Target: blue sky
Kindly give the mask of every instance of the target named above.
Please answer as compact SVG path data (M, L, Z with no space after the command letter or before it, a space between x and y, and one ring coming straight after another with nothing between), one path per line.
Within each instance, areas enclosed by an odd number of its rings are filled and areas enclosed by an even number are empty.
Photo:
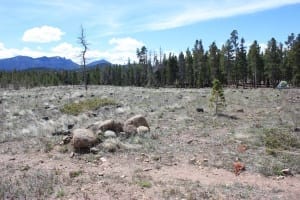
M87 56L89 61L101 59L106 59L114 63L124 64L129 59L136 60L136 49L144 45L153 52L158 52L160 47L165 53L185 51L188 47L192 48L196 39L202 39L206 50L214 40L220 49L230 35L232 30L237 29L240 37L245 37L246 44L250 45L256 38L263 48L272 37L283 43L290 33L300 34L300 0L203 0L127 0L116 0L112 1L100 0L1 0L0 11L0 58L6 58L21 55L36 57L47 56L60 56L68 58L80 63L79 53L80 49L77 39L80 32L80 24L84 27L89 45L89 50Z

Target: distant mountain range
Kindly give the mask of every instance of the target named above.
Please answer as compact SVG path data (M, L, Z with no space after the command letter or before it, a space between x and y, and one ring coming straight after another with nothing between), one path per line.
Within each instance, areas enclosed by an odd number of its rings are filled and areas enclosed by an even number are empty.
M11 71L15 70L19 71L24 70L37 69L42 70L40 69L51 70L75 70L80 68L80 65L72 61L72 60L60 57L46 57L34 58L26 56L18 56L4 59L0 59L0 71ZM109 65L111 65L111 63L107 61L102 59L102 60L95 61L86 65L89 67L99 66L101 67Z

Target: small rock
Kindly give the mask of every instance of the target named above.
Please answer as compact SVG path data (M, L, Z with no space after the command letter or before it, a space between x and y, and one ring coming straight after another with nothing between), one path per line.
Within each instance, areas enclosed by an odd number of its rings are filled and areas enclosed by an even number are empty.
M243 113L244 111L244 109L237 109L236 112L238 112Z
M43 120L48 121L49 119L50 118L46 116L42 118Z
M192 158L189 160L189 164L194 164L192 165L196 164L197 161L196 158Z
M145 126L139 126L137 129L137 133L142 135L145 134L149 132L149 128Z
M82 94L78 96L81 98L83 98L85 96Z
M72 138L70 135L66 135L68 136L64 136L62 142L63 140L63 144L67 144L70 143L70 142Z
M24 166L19 170L24 171L28 171L30 168L31 167L27 165L25 166Z
M104 132L104 137L109 138L115 138L117 136L115 132L110 130L108 130Z
M71 132L68 130L60 130L62 131L57 131L52 133L52 136L56 136L65 135L71 135Z
M143 171L151 171L153 169L151 168L147 168L143 169Z
M68 124L67 127L68 131L69 130L73 128L75 124Z
M99 176L104 176L104 173L103 172L99 172L98 175Z
M289 168L287 168L282 170L281 169L281 173L285 175L286 176L290 176L288 175L293 176L293 174Z
M99 148L94 147L90 148L90 152L94 154L96 154L101 150L97 149Z
M202 108L196 108L196 111L199 112L204 112L204 109Z
M70 153L70 158L73 158L75 155L75 153L73 152Z
M281 180L285 178L284 176L280 176L276 177L276 180Z
M237 161L238 162L234 162L233 165L235 175L239 175L241 172L241 171L245 170L245 164L242 163Z
M294 129L295 132L300 132L300 127L297 127L295 128Z

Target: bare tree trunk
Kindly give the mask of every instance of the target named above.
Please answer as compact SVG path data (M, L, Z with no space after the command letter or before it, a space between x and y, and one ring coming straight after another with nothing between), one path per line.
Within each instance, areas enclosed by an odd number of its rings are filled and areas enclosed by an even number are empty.
M88 49L88 44L86 40L85 31L82 25L81 26L81 32L79 37L78 38L79 42L83 48L83 50L81 52L82 62L83 74L85 90L87 91L88 87L87 89L87 80L86 63L86 53Z

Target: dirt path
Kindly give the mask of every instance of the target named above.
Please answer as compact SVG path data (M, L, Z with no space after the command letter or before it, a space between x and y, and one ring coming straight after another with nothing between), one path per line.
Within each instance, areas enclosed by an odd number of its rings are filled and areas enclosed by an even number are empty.
M273 199L274 197L284 199L297 199L300 195L300 175L288 177L278 180L274 177L267 178L257 174L253 174L246 171L240 174L240 176L235 176L232 172L220 169L201 167L184 162L176 163L170 166L164 165L159 165L159 163L145 159L145 155L117 155L106 157L97 157L94 161L90 162L76 158L71 158L66 154L59 154L52 152L48 154L40 153L21 155L1 155L0 166L10 166L10 171L13 167L17 171L26 171L34 173L35 170L56 171L62 175L68 177L71 172L82 171L82 175L78 177L78 181L84 183L78 185L73 183L67 187L71 200L75 197L79 199L81 193L87 194L90 199L97 199L101 196L101 199L138 199L142 197L144 199L152 199L163 198L163 193L168 190L173 191L172 188L176 188L178 184L189 184L198 183L205 188L232 187L235 185L262 190L271 196L265 196L265 199ZM152 184L151 188L143 188L133 182L141 179L149 180ZM231 199L228 195L217 194L217 197L223 199ZM248 197L251 199L258 199L252 194ZM91 176L97 176L96 178Z

